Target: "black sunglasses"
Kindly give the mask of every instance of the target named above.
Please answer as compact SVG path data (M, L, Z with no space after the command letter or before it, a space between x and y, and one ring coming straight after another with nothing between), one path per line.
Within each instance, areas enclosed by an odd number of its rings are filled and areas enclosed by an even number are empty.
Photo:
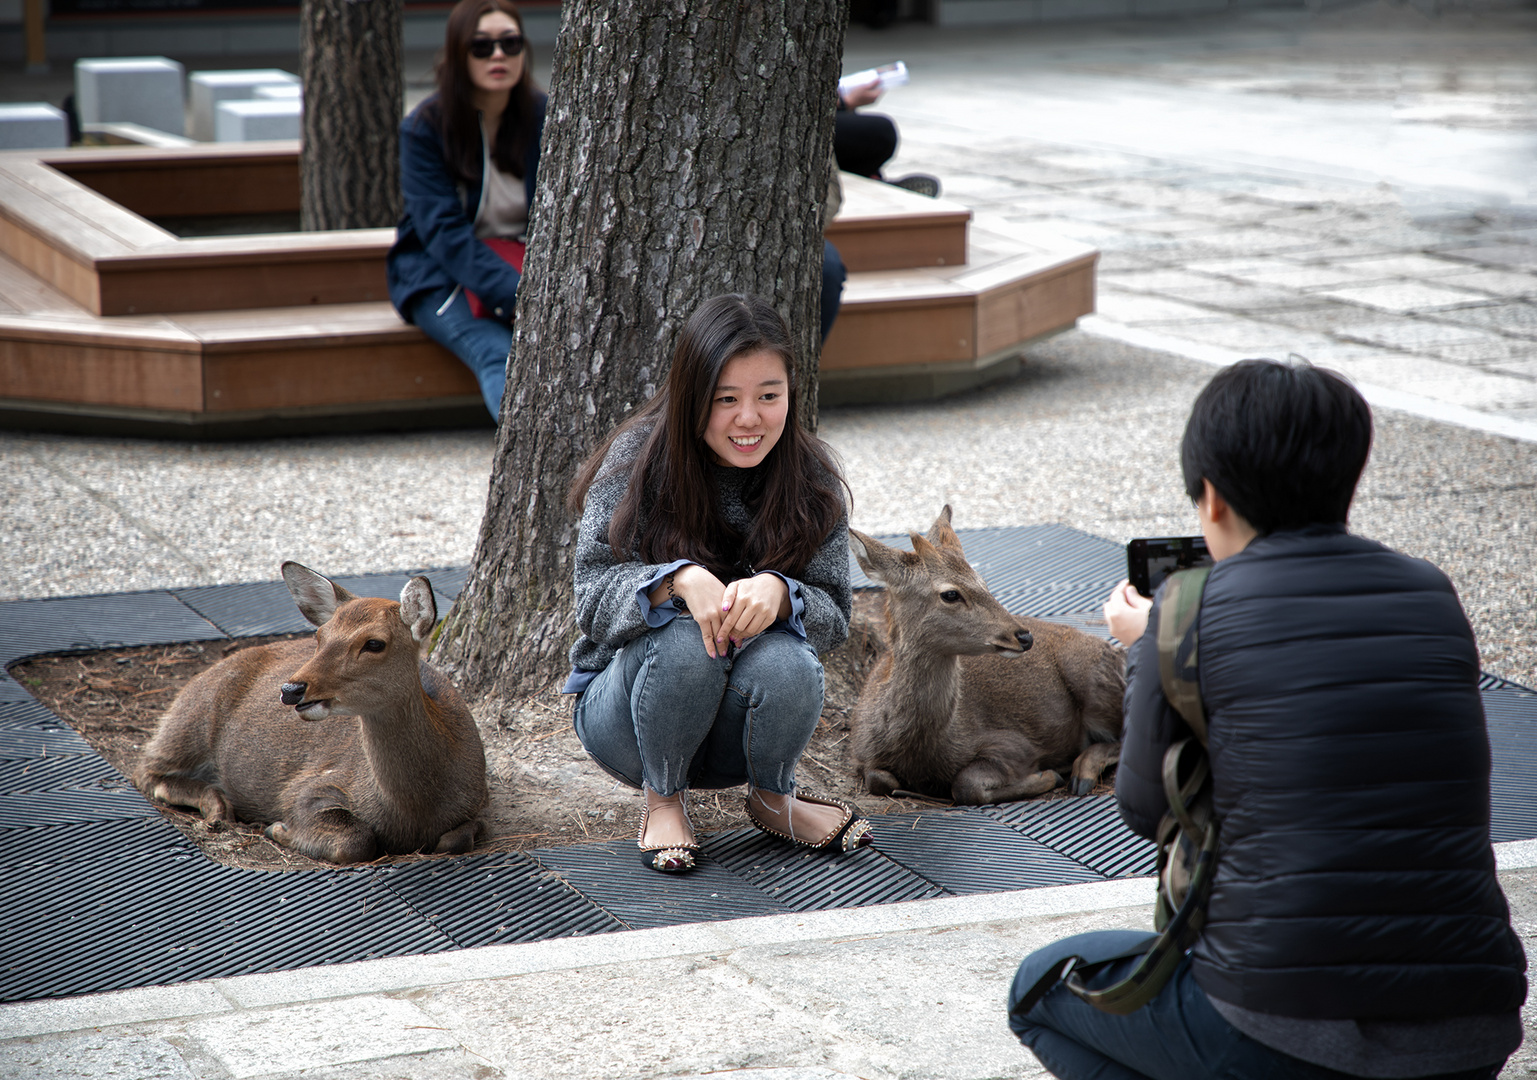
M469 54L478 59L490 59L499 45L504 56L512 58L521 54L525 44L525 38L519 34L506 34L496 38L473 38L469 46Z

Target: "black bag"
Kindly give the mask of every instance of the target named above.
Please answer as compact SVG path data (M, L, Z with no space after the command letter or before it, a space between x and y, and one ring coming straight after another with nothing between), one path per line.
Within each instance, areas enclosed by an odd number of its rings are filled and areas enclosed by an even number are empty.
M1158 888L1154 927L1160 932L1129 976L1101 990L1090 990L1085 980L1122 956L1090 963L1071 955L1048 970L1014 1007L1014 1014L1024 1015L1060 980L1078 997L1106 1013L1126 1015L1146 1004L1162 989L1202 930L1216 867L1218 824L1211 808L1210 769L1206 753L1207 731L1198 678L1198 614L1210 566L1182 570L1170 576L1163 588L1157 642L1161 681L1166 698L1195 733L1168 748L1163 761L1163 782L1170 809L1158 826Z

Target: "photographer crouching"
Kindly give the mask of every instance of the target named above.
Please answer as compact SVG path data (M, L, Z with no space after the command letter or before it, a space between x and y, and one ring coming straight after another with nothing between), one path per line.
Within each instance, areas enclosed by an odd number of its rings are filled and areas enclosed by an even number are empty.
M1010 1027L1054 1075L1064 1078L1191 1080L1195 1078L1494 1077L1521 1042L1526 961L1496 875L1490 840L1490 761L1474 636L1451 583L1437 568L1348 533L1344 522L1373 438L1370 408L1344 378L1312 367L1251 359L1222 370L1198 396L1182 440L1182 472L1215 566L1169 580L1150 602L1122 583L1104 606L1112 633L1129 646L1124 739L1115 794L1125 823L1147 838L1200 830L1183 801L1208 768L1209 842L1194 878L1210 872L1208 890L1180 909L1165 936L1110 930L1062 940L1025 958L1010 993ZM1183 768L1180 742L1195 735L1206 751L1198 771ZM1156 942L1168 962L1154 975Z

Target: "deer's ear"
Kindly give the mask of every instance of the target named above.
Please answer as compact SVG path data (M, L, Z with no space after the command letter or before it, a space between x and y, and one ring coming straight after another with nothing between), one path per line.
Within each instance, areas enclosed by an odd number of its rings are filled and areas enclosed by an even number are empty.
M929 563L938 558L938 551L935 544L928 539L915 532L910 532L909 536L913 546L913 550L919 561Z
M281 573L293 599L307 620L318 627L329 621L340 604L355 598L350 592L316 572L296 562L288 561L282 564Z
M927 538L934 546L942 548L949 547L960 551L962 546L951 524L952 519L951 508L947 503L932 525Z
M886 582L890 574L900 566L902 553L885 545L871 537L850 528L849 533L849 547L862 571L873 580Z
M437 620L436 602L430 583L426 577L418 576L410 579L400 594L401 617L409 629L414 640L419 644L427 638Z

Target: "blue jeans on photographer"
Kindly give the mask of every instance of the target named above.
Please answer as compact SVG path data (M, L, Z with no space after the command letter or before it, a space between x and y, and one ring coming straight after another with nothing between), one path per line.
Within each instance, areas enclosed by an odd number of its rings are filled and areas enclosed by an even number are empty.
M484 401L493 421L499 421L512 335L511 326L493 319L472 317L463 289L442 288L421 294L410 302L409 319L433 340L453 353L470 369L479 383Z
M823 698L823 669L811 644L787 631L770 629L729 656L711 658L705 650L697 623L682 615L628 643L578 697L574 714L575 731L592 758L611 775L632 787L646 786L665 797L685 788L724 788L746 783L769 792L789 795L794 789L794 769L819 721Z
M1067 937L1032 953L1020 965L1008 998L1010 1028L1053 1076L1066 1080L1351 1080L1351 1075L1306 1062L1264 1045L1237 1030L1218 1012L1192 976L1190 956L1186 957L1153 1001L1125 1016L1104 1013L1073 995L1061 982L1051 989L1024 1015L1014 1015L1014 1007L1048 969L1074 954L1089 962L1143 951L1157 935L1141 931L1098 931ZM1136 955L1115 961L1086 981L1091 989L1102 989L1127 976L1139 961ZM1490 1080L1498 1074L1500 1063L1483 1068L1422 1078L1426 1080Z

